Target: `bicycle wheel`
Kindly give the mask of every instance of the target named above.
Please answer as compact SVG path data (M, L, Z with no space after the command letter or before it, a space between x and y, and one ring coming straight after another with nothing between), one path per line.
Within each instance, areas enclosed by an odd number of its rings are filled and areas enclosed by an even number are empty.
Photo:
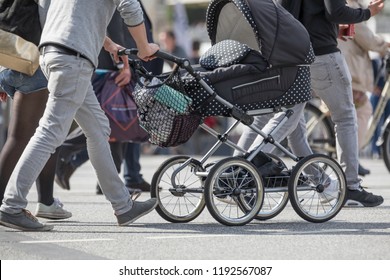
M383 135L383 142L381 146L382 155L386 166L389 172L390 172L390 125L387 125Z
M264 197L263 181L255 166L244 158L234 157L224 159L215 164L210 171L205 182L205 199L206 205L211 215L220 223L229 226L240 226L248 223L259 213Z
M307 136L308 141L311 148L314 153L326 154L332 157L335 153L335 136L334 131L333 124L329 117L317 107L311 103L307 103L304 110L304 115L306 120Z
M336 216L343 206L346 199L346 181L344 173L339 164L333 159L326 155L314 154L300 160L293 169L289 182L288 188L291 205L299 216L308 221L316 223L326 222Z
M156 209L160 216L169 222L178 223L185 223L194 220L203 211L205 204L203 190L203 179L195 174L196 171L204 171L199 162L195 160L193 160L175 175L174 173L191 157L183 156L177 156L169 159L162 163L154 175L151 184L151 197L157 198L158 202ZM173 175L175 184L173 187L171 179L172 180Z
M287 188L290 175L288 172L287 167L279 157L275 155L271 154L266 154L274 160L283 164L284 168L283 173L277 176L262 177L265 184L264 194L264 198L262 206L259 212L255 217L255 219L260 220L267 220L272 218L276 216L283 211L287 204L289 199ZM277 191L285 188L287 191Z

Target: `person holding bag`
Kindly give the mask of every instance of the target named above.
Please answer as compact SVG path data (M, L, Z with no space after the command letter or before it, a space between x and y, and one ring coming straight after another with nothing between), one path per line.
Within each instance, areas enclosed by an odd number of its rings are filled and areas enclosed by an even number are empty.
M370 51L377 52L380 57L385 57L390 47L390 43L385 40L385 38L375 33L371 30L366 22L363 22L355 24L355 34L352 40L344 40L339 38L338 41L339 47L345 58L351 74L352 80L353 98L357 113L358 133L358 143L359 151L365 147L365 140L368 129L369 121L373 112L373 109L367 93L371 93L374 92L374 72L372 62L369 53ZM367 8L363 0L348 0L348 5L353 8ZM365 168L359 164L358 168L359 174L363 176L370 174L370 170Z
M139 161L140 159L140 142L146 141L148 137L148 133L138 125L138 119L136 115L136 106L131 95L135 83L135 79L127 65L115 63L109 53L103 49L99 55L99 63L92 80L95 92L101 105L110 119L111 132L110 141L110 149L119 174L124 160L124 177L126 186L132 196L137 197L141 191L150 191L150 186L143 178L140 172L141 168ZM68 138L61 147L56 172L56 182L64 189L70 190L70 178L76 169L88 160L88 154L86 150L86 144L84 149L80 149L80 144L85 144L86 138L81 135L75 135L75 137ZM136 47L135 43L131 36L127 33L127 28L120 16L119 12L115 12L111 21L107 28L107 35L115 41L129 48ZM144 62L145 68L155 74L161 73L163 66L163 60L159 59L155 59L149 62ZM130 113L134 118L130 120L126 114L128 110L123 109L125 112L123 116L115 117L116 108L110 109L112 107L125 106L125 103L131 103L135 110ZM141 2L140 3L144 13L144 20L149 41L153 41L151 23ZM96 194L103 194L98 183L96 189ZM121 121L121 125L116 124Z
M344 57L338 48L339 24L354 24L366 21L380 12L384 6L384 0L373 0L366 9L348 7L345 0L311 0L309 1L301 1L301 6L291 11L300 11L294 14L305 27L309 33L316 59L310 67L311 75L311 84L314 91L328 107L331 114L332 120L335 124L338 161L343 167L346 176L348 192L346 204L352 203L361 205L365 207L375 207L381 205L384 200L382 196L368 192L362 187L361 180L358 175L358 140L356 111L353 101L351 75ZM292 8L287 0L282 0L282 5L288 9Z
M4 61L0 60L0 91L4 91L6 94L0 94L0 101L7 101L7 96L12 99L12 111L6 141L0 152L0 206L4 195L5 190L10 178L11 174L28 142L34 133L43 114L48 96L47 81L39 66L32 72L20 73L17 69L22 70L17 62L14 69L2 67ZM20 45L19 49L29 50L33 44L37 50L41 33L41 27L38 16L38 6L33 1L25 0L20 0L10 1L0 0L0 26L1 30L10 31L16 33L8 33L20 37L19 43L23 41L28 44L27 49ZM58 199L53 197L53 183L56 165L57 153L54 153L50 158L37 178L36 183L38 194L38 203L36 209L35 216L50 219L66 219L71 217L72 213L64 209L62 204ZM7 63L7 67L13 67L12 63ZM38 61L38 57L33 60Z
M108 120L100 106L92 87L91 80L94 71L98 63L98 55L102 47L113 55L116 62L119 62L118 51L123 48L106 36L107 26L116 8L120 12L137 44L138 56L143 60L151 60L159 49L157 45L148 42L143 21L142 11L137 0L96 0L92 1L80 0L54 1L40 0L40 18L44 24L40 45L40 64L43 71L48 78L48 88L50 93L44 114L40 121L36 132L30 140L11 176L0 210L0 223L5 226L22 230L39 231L53 230L52 226L41 223L31 215L26 215L24 210L27 205L27 196L33 183L52 153L64 142L74 119L83 130L87 138L88 153L106 199L111 203L118 226L124 226L128 225L155 209L158 200L152 198L144 202L133 201L118 173L112 158L108 141L110 129ZM128 63L126 55L121 60Z

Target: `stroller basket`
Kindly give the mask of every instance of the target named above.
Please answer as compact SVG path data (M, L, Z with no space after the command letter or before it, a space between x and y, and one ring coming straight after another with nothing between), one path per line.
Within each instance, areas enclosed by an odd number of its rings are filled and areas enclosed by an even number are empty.
M201 122L201 115L192 109L192 99L185 95L181 85L180 77L175 72L162 81L155 77L146 83L145 80L137 85L133 93L133 96L138 107L138 112L140 125L149 133L149 141L154 144L163 147L177 146L188 141Z

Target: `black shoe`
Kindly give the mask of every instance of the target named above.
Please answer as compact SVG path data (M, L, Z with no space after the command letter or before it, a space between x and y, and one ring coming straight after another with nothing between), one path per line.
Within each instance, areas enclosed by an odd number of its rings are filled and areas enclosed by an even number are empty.
M151 188L151 185L145 181L144 180L140 183L127 183L126 186L127 188L134 189L139 189L144 192L150 192Z
M76 169L75 167L74 167L70 164L59 160L57 163L55 178L55 182L62 188L68 190L70 190L70 184L69 182L70 178Z
M361 176L365 176L369 174L370 174L370 170L365 168L361 165L359 163L358 170L358 174Z
M361 187L358 188L360 189L354 190L348 190L347 195L347 200L345 204L345 206L358 206L369 207L373 207L381 205L384 201L383 197L381 196L375 195L366 191Z

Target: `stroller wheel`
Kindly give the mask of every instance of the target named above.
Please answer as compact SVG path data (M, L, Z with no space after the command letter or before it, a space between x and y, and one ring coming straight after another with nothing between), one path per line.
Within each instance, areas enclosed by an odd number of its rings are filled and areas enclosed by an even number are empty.
M346 179L343 171L339 164L332 158L326 155L314 154L300 160L293 169L289 182L288 188L291 205L299 216L308 221L316 223L326 222L336 216L343 206L346 199Z
M255 166L244 158L234 157L221 160L213 166L209 173L205 182L205 199L207 207L211 215L220 223L229 226L240 226L249 223L259 212L264 198L263 181Z
M186 162L191 158L187 156L177 156L169 159L162 163L155 173L152 180L151 187L151 196L157 198L158 202L156 209L160 216L169 222L178 223L184 223L194 220L203 210L205 206L203 191L203 184L202 177L196 176L195 171L204 171L200 163L192 158L190 162ZM174 176L174 185L172 185L172 179Z

